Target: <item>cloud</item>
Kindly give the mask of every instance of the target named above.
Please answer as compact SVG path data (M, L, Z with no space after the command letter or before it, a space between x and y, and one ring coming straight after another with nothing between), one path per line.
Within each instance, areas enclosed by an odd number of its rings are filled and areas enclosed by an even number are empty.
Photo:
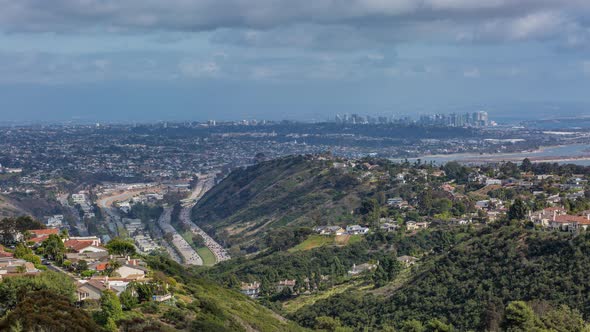
M590 3L584 0L393 0L326 0L302 1L280 0L118 0L0 0L0 30L7 32L153 31L189 32L221 29L264 30L280 29L295 25L338 26L341 37L347 35L340 33L360 29L352 35L363 35L364 31L380 31L400 38L404 32L442 34L455 33L455 39L467 40L470 35L474 38L488 35L509 39L527 39L559 33L569 25L587 26ZM287 37L285 43L292 42L298 44L313 43L319 37L300 34ZM247 32L232 42L263 43L255 33ZM220 35L216 39L227 41L234 37ZM430 28L446 26L450 29L444 30ZM273 43L280 43L277 37ZM161 37L165 42L170 39Z

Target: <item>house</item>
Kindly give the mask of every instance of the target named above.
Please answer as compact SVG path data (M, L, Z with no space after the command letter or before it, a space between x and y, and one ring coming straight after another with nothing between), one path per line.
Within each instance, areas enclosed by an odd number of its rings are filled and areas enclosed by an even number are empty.
M373 270L377 268L377 264L364 263L359 265L353 264L353 265L352 269L348 271L348 275L351 276L355 276L365 272Z
M51 229L35 229L27 231L34 237L32 238L47 237L50 235L59 235L59 230L54 228L49 228Z
M428 222L423 222L410 221L406 222L406 229L409 231L414 231L416 230L428 228L429 224Z
M498 179L486 179L485 181L485 185L500 185L502 184L502 180Z
M65 247L77 253L91 252L100 253L106 253L109 251L105 248L95 244L97 242L90 240L73 240L71 239L64 242Z
M387 201L387 205L392 206L394 206L404 201L401 197L397 197L393 198L389 198Z
M97 280L91 280L85 281L79 281L77 285L76 294L78 301L91 300L100 300L103 292L109 288Z
M56 215L52 216L46 217L45 224L46 227L53 228L58 228L62 227L63 223L64 217L63 215Z
M136 265L126 264L113 271L121 277L124 278L140 279L144 278L146 273L146 269Z
M392 232L398 229L399 229L400 226L394 223L382 223L384 224L380 225L380 229L387 232Z
M286 280L279 281L276 286L277 293L278 292L282 292L285 288L289 288L292 293L296 284L296 280L294 278L293 280L285 279Z
M38 245L49 238L50 235L57 235L59 234L59 230L54 228L52 229L41 229L31 230L27 231L31 234L31 238L26 241L31 242L32 242L36 245Z
M240 288L241 293L248 296L252 298L257 298L260 292L260 283L258 282L255 282L251 283L242 283L241 286L241 290Z
M321 235L342 235L347 231L339 226L319 226L315 228L315 231Z
M412 256L405 255L397 258L398 261L403 264L407 267L414 265L418 259L417 258Z
M24 260L11 257L0 257L0 275L9 276L9 275L32 274L36 274L41 272L35 267L33 263L28 262Z
M152 300L155 302L163 302L168 301L172 299L172 296L169 292L168 294L160 295L152 295Z
M387 200L387 205L393 207L400 209L409 207L409 203L401 198L399 197L395 197L397 198L391 198Z
M67 239L69 240L90 241L92 241L92 243L93 245L98 246L102 243L100 238L96 236L72 236Z
M367 234L369 230L369 228L360 226L361 225L350 225L346 227L346 233L350 235L365 234Z
M550 222L555 219L557 215L566 215L567 211L560 207L549 207L542 210L533 212L529 212L529 219L533 224L542 226L543 227L549 227Z
M490 204L490 201L488 200L480 200L475 203L475 207L479 209L485 209L489 208Z
M587 230L590 226L590 215L586 216L576 216L570 215L564 214L566 215L556 215L549 223L549 227L554 230L557 230L573 232L583 230Z

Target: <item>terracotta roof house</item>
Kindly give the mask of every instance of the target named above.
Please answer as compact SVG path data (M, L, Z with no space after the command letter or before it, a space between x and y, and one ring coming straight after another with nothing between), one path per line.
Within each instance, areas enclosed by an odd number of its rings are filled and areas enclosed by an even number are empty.
M78 253L87 252L107 252L109 251L105 248L95 244L97 242L90 240L73 240L71 239L64 242L65 247L74 251Z
M30 232L34 237L38 237L47 236L54 234L57 235L59 234L59 230L57 229L36 229L32 230L29 230L29 234Z

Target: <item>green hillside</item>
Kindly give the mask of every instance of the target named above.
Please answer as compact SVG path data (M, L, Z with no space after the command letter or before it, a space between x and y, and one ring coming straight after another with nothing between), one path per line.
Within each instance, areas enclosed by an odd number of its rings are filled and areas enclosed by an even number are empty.
M524 229L519 226L504 226L498 229L487 227L448 250L430 257L413 269L411 277L399 284L394 283L375 290L345 292L317 302L294 313L291 317L304 326L317 326L316 316L338 317L343 325L357 328L369 326L376 328L386 326L404 327L404 322L421 322L426 324L436 319L451 324L458 330L498 330L507 320L505 309L512 301L525 300L538 312L552 310L564 305L576 310L586 317L590 314L590 274L590 234L584 233L577 235L572 234ZM577 312L573 317L582 318ZM555 330L568 331L564 328Z
M75 287L73 281L63 273L45 272L37 276L19 276L7 278L0 281L0 330L7 331L173 331L304 331L305 329L273 312L260 304L237 292L223 287L214 282L198 278L173 261L159 256L153 256L146 259L154 271L153 278L157 280L165 280L168 285L168 290L174 294L174 301L161 303L150 301L151 296L144 295L146 288L138 286L137 297L149 299L140 302L125 292L118 298L113 292L105 291L99 303L89 303L80 308L75 305Z
M258 164L249 168L234 171L225 179L206 194L193 209L192 219L208 232L215 234L217 238L230 245L238 244L249 251L259 250L259 239L270 230L285 226L311 226L352 220L351 211L358 207L365 191L370 187L370 183L361 181L355 169L338 169L331 167L333 161L307 156L296 156L283 158Z

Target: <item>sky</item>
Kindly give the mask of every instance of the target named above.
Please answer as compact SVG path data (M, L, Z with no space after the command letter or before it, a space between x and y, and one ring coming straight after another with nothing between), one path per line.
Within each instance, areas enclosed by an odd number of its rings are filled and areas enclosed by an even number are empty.
M325 120L340 112L383 115L485 110L499 117L546 117L575 114L590 114L590 38L590 1L585 0L55 0L0 0L0 121L76 121L145 122L154 121L268 119Z

